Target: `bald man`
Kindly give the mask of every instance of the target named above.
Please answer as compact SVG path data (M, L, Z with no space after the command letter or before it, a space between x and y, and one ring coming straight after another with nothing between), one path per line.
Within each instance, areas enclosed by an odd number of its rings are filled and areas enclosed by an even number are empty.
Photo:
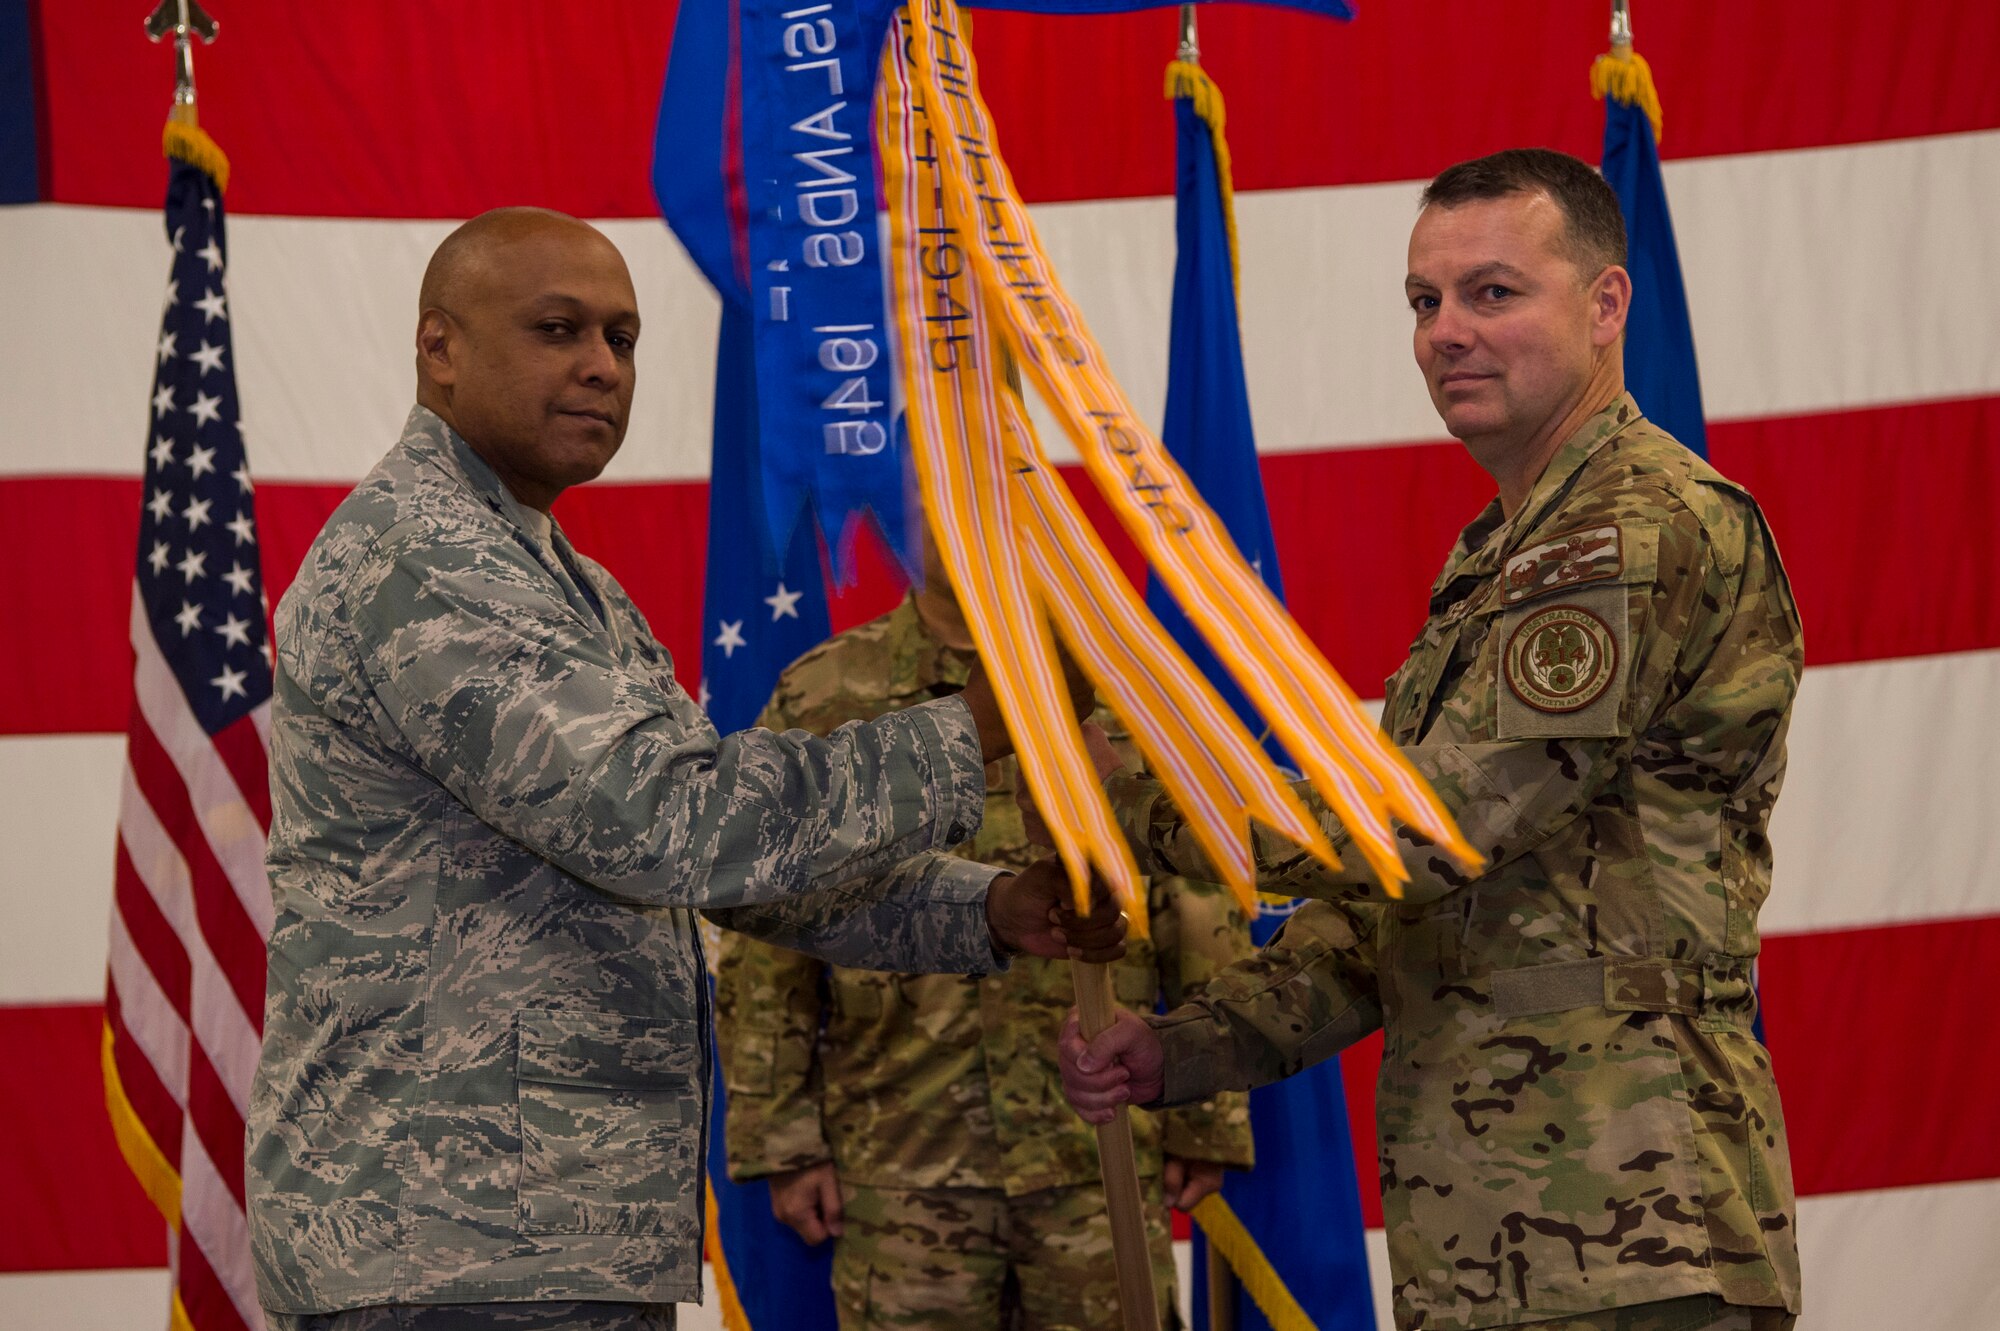
M572 547L548 511L563 489L598 476L623 441L641 323L625 262L603 234L559 213L511 208L473 219L442 243L424 276L417 333L418 396L400 441L331 517L278 610L271 749L273 812L268 864L275 905L262 1056L251 1095L246 1186L260 1297L272 1328L671 1328L674 1302L699 1300L709 1053L708 991L695 913L841 965L982 973L1013 951L1110 959L1122 949L1115 910L1081 920L1060 909L1061 878L1045 864L1011 875L942 853L979 827L987 763L1009 747L990 690L977 678L962 694L820 737L752 731L722 739L674 679L671 661L614 579Z

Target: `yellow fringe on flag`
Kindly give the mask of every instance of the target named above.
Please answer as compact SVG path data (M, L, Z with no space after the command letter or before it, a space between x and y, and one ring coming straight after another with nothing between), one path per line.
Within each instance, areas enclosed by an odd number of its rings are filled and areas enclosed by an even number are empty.
M721 1320L725 1331L752 1331L729 1267L720 1238L718 1203L712 1179L705 1182L705 1246L721 1308Z
M1225 108L1220 89L1197 63L1176 59L1166 68L1165 95L1168 99L1189 99L1195 114L1209 127L1217 167L1224 219L1231 253L1233 286L1240 292L1240 271L1237 227L1233 204L1233 175L1230 155L1224 132Z
M228 158L216 142L196 125L182 120L170 119L163 130L163 151L168 158L189 163L203 170L215 180L218 190L226 192L230 170Z
M1191 1214L1217 1252L1223 1256L1274 1331L1316 1331L1316 1325L1304 1311L1234 1211L1219 1194L1211 1194L1198 1203Z
M1596 58L1590 70L1590 86L1593 97L1601 99L1609 96L1623 104L1638 106L1646 115L1651 125L1656 145L1661 141L1663 130L1663 111L1653 76L1647 61L1628 45L1616 44L1609 52Z
M177 1287L173 1293L170 1314L170 1331L198 1331L185 1307Z
M177 1230L180 1224L181 1179L141 1122L123 1089L114 1058L112 1029L107 1019L104 1025L101 1047L101 1063L107 1109L116 1140L131 1171L168 1224Z

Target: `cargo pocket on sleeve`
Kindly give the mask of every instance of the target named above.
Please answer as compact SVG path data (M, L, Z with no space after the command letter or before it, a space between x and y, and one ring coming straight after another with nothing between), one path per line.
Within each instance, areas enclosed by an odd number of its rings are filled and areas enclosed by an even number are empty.
M689 1238L699 1233L699 1152L702 1127L700 1034L694 1021L599 1012L526 1009L517 1013L517 1076L522 1148L518 1204L520 1229L527 1234L610 1234Z

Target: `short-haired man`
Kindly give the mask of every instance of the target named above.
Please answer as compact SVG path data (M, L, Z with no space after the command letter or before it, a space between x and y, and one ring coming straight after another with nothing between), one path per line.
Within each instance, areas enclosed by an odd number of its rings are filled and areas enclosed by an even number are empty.
M269 872L275 901L264 1039L248 1117L247 1201L261 1299L273 1328L336 1331L672 1327L674 1303L699 1298L709 1054L707 984L693 912L844 962L980 972L996 965L996 948L1117 955L1115 911L1080 920L1061 909L1063 875L1040 865L1012 877L942 853L980 825L986 762L1009 748L987 686L823 738L755 731L722 739L673 678L671 662L613 578L574 550L548 513L560 492L599 474L624 438L640 316L623 257L600 232L560 213L508 208L473 219L441 244L424 278L417 335L418 397L401 441L333 514L277 612Z
M1757 914L1769 888L1768 820L1784 770L1784 734L1801 667L1800 623L1770 534L1751 497L1646 421L1623 388L1622 341L1631 288L1616 197L1584 162L1546 150L1514 150L1450 168L1429 185L1410 242L1406 291L1415 316L1415 354L1440 417L1497 484L1498 497L1466 527L1432 590L1428 620L1388 688L1383 726L1430 780L1488 866L1471 878L1406 831L1407 897L1387 904L1354 854L1336 875L1284 847L1262 847L1268 887L1314 897L1260 956L1220 974L1197 1000L1149 1023L1126 1017L1087 1046L1071 1024L1062 1039L1066 1090L1088 1119L1124 1102L1168 1104L1280 1078L1383 1028L1377 1131L1398 1326L1435 1331L1530 1324L1552 1331L1788 1328L1800 1302L1790 1170L1770 1057L1752 1032ZM1190 835L1155 789L1118 782L1121 814L1150 867L1202 872Z

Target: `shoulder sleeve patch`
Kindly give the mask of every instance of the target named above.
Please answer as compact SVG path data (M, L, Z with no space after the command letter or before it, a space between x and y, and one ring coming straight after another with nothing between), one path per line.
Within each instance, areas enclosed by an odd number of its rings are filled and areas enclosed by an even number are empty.
M1601 582L1548 600L1507 610L1500 618L1496 739L1610 737L1625 734L1624 703L1630 674L1630 588L1619 583Z

